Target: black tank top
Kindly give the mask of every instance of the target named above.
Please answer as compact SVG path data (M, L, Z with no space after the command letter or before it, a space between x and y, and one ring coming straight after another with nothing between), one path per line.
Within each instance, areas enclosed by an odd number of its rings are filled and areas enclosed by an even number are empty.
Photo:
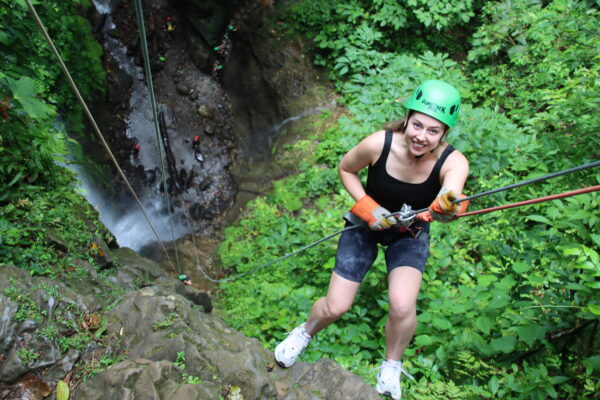
M369 167L366 188L366 193L382 206L391 212L399 211L404 203L408 204L415 210L428 207L438 194L441 188L439 176L441 168L449 154L455 150L450 144L444 151L436 163L431 173L425 182L416 184L403 182L389 175L386 169L386 163L390 151L393 135L391 130L385 131L385 141L382 152L376 163Z

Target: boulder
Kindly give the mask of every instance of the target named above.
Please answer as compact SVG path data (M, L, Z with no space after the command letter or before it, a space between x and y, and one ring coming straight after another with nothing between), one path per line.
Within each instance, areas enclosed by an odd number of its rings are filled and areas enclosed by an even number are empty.
M274 365L272 352L263 348L258 340L246 337L230 328L218 318L200 311L186 298L158 287L149 287L127 294L121 303L107 314L111 322L106 333L110 337L120 338L122 346L128 349L128 359L110 367L105 371L80 384L74 394L73 399L103 399L107 398L132 399L177 399L189 398L218 399L226 392L226 398L253 399L348 399L350 392L353 399L379 399L375 391L360 378L350 373L331 360L322 360L314 364L298 363L287 370Z

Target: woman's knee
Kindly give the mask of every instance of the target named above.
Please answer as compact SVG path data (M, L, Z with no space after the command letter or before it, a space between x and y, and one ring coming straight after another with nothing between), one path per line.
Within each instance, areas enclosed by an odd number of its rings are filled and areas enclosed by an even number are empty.
M350 303L328 299L326 297L325 304L326 312L330 318L336 318L336 319L340 317L350 309L352 303Z
M416 302L412 301L406 300L400 298L398 299L390 299L389 313L392 318L404 319L414 317L416 316Z

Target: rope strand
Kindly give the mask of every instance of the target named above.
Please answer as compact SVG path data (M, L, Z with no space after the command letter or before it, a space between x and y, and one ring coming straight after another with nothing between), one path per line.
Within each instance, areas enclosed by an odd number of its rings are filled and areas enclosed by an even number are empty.
M457 215L457 218L474 215L483 214L491 212L533 204L577 195L581 194L588 193L600 190L600 185L590 187L581 189L543 197L499 206L489 208L485 209L472 211L460 214Z
M175 242L174 228L167 182L163 153L161 143L161 133L158 118L157 109L150 63L149 58L143 12L142 7L141 0L135 0L135 7L140 39L147 86L149 91L151 107L160 162L163 185L167 205L168 217L173 242ZM174 246L177 273L180 274L181 270L177 246Z

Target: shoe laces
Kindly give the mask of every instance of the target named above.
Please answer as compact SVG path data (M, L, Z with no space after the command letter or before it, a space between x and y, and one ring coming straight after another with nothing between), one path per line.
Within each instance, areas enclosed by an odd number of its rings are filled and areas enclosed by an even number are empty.
M303 324L293 330L289 334L289 338L291 346L298 349L304 349L312 339L312 338L306 331Z
M396 376L403 374L412 380L415 380L415 378L404 370L400 361L388 360L384 360L381 365L372 369L372 370L381 370L383 374L388 375L391 372ZM386 371L391 371L389 372L386 374Z

